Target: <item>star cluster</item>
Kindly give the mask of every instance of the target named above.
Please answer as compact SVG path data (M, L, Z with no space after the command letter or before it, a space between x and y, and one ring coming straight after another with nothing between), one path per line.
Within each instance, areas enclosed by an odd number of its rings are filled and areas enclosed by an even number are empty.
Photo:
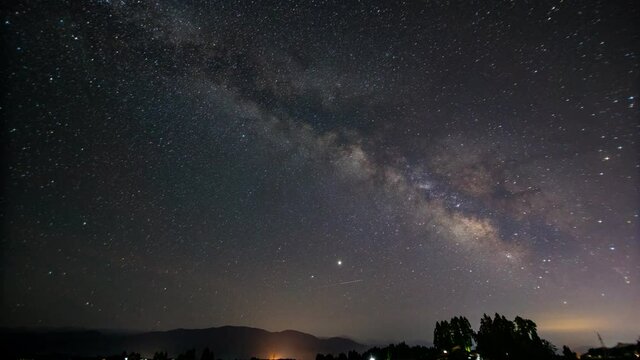
M292 328L320 335L349 335L363 341L430 341L435 321L461 314L476 320L485 312L531 317L550 340L574 345L595 344L594 330L623 342L637 338L640 265L638 122L639 33L634 22L640 15L637 3L551 1L530 4L514 2L242 2L214 1L196 5L164 0L155 2L101 1L40 3L27 1L2 8L5 149L2 323L7 326L74 326L100 328L161 329L239 324L278 330Z

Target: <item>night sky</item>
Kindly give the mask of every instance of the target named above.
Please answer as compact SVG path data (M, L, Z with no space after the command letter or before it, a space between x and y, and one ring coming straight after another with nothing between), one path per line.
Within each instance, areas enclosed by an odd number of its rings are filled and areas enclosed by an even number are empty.
M4 152L1 326L110 328L139 330L245 325L274 330L295 329L321 336L347 335L361 341L431 341L435 321L465 314L476 329L483 312L528 317L537 322L541 335L558 345L597 345L596 330L609 345L636 340L640 329L640 217L639 104L640 7L636 1L408 2L303 1L288 2L76 1L24 1L2 5L2 107Z

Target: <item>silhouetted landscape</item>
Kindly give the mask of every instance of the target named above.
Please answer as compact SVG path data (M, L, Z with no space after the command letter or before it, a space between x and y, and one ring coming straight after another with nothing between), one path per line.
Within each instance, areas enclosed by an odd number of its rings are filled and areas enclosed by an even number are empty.
M310 359L318 352L329 353L338 353L353 350L363 351L366 347L348 339L337 338L320 339L311 335L291 330L279 332L270 332L260 329L245 327L226 326L217 328L201 329L179 329L162 332L149 332L133 334L112 334L96 331L26 332L12 332L8 330L3 331L2 345L14 356L24 355L63 354L75 356L87 356L119 354L124 351L139 353L151 358L156 351L167 352L172 358L192 348L201 350L207 347L214 350L217 357L225 359L247 359L255 356L268 358L283 352L292 357Z
M228 326L204 329L179 329L162 332L151 332L132 334L107 333L95 331L23 331L2 329L2 347L5 355L17 359L125 359L129 360L150 359L160 360L175 359L182 360L249 359L350 360L435 360L439 359L540 360L579 359L578 355L565 345L560 350L548 341L539 337L536 324L531 320L517 317L512 321L499 314L492 317L483 315L479 331L474 331L466 317L457 317L436 323L433 338L433 346L410 346L403 342L382 347L370 347L345 338L336 337L323 339L304 333L292 330L273 332L255 328ZM640 337L637 344L619 344L613 348L592 348L580 357L586 359L635 359L640 357Z

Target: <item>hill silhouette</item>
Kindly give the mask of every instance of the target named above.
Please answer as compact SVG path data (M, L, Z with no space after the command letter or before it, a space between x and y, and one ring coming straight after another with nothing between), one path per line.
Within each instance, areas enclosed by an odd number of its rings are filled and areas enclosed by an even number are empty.
M302 332L291 330L272 332L256 328L236 326L225 326L202 329L180 329L129 334L87 330L36 331L32 330L3 329L0 342L5 353L27 355L66 354L76 356L89 356L118 354L124 351L140 353L144 356L151 357L157 351L165 351L174 356L189 349L195 348L201 350L206 347L214 349L216 357L227 359L259 357L260 358L292 358L304 360L315 359L316 353L338 353L353 350L363 351L368 347L349 339L340 337L320 338Z

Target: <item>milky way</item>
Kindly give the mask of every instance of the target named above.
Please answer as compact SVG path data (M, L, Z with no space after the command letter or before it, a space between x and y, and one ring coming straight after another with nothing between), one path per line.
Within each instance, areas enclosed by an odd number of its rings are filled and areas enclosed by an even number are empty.
M291 328L319 335L348 335L362 341L430 341L435 321L465 314L474 324L484 312L526 316L536 321L542 334L558 345L597 345L596 330L612 342L636 340L640 316L634 306L640 303L640 247L638 134L639 8L634 2L455 3L227 2L188 5L178 1L139 2L101 1L40 3L27 1L2 8L5 148L2 325L27 326L150 329L190 328L237 324L280 330Z

